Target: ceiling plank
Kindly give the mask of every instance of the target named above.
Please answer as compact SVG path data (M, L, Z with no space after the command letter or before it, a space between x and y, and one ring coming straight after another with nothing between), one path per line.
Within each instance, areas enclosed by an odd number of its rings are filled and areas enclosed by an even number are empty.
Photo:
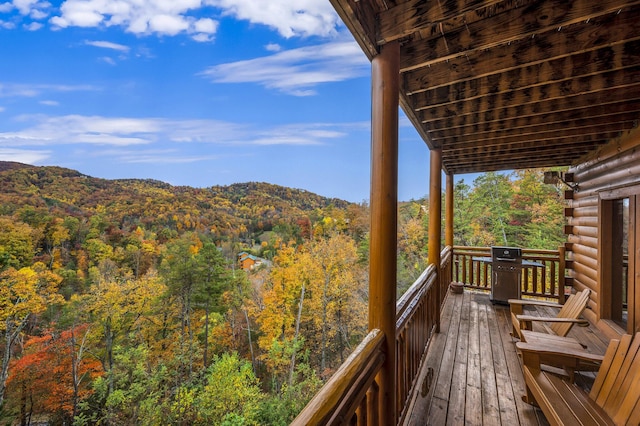
M402 38L446 20L455 19L479 8L487 8L494 5L500 5L504 0L457 0L441 2L430 0L407 0L392 8L379 14L379 32L377 38L377 43L382 44Z
M486 131L481 131L475 130L455 132L451 130L447 132L437 131L429 133L433 140L438 142L442 145L449 144L463 144L475 142L480 142L495 141L495 143L500 143L500 139L512 136L527 137L534 134L539 136L544 133L557 131L565 133L574 132L580 132L583 128L600 126L602 128L611 130L617 127L627 129L629 126L634 127L638 125L639 111L635 111L616 115L609 115L598 117L592 117L585 119L540 124L529 126L522 126L510 128L493 129Z
M554 83L489 95L481 97L474 97L467 100L441 105L426 107L415 106L416 111L420 111L427 116L443 116L454 115L458 116L475 112L482 112L511 106L512 104L525 105L558 99L568 99L578 96L594 94L605 91L610 92L615 90L627 92L635 91L640 95L640 65L626 72L619 70L611 72L567 80L559 83Z
M578 127L566 128L558 128L553 126L538 132L519 132L517 128L515 132L504 133L500 136L470 134L466 137L443 140L434 139L435 142L439 142L443 148L452 149L465 148L478 145L487 146L499 146L502 144L511 144L526 140L534 139L539 141L554 140L595 135L614 134L633 129L637 127L637 123L634 119L629 121L608 123L606 124Z
M457 125L462 125L470 120L480 123L490 121L542 114L557 113L581 108L585 105L604 105L621 101L631 101L640 99L640 83L626 87L592 93L570 96L525 104L518 104L514 106L507 106L473 112L469 107L470 113L458 114L454 111L435 110L421 111L422 123L429 124L429 128L442 128L443 123L452 117ZM455 127L455 124L447 127Z
M610 117L610 120L615 121L615 115L628 113L635 114L637 118L640 118L640 100L633 101L615 101L610 103L605 106L597 105L591 105L569 111L544 113L539 115L517 117L509 119L501 119L489 122L476 122L472 120L464 124L455 124L451 118L442 123L443 127L436 129L431 122L428 127L432 129L429 133L437 131L449 132L453 135L471 132L481 132L497 130L509 130L544 124L562 123L575 120L588 120L601 117Z
M622 0L601 0L597 2L585 0L549 0L541 2L535 2L529 7L517 8L465 26L439 36L429 40L417 39L412 40L403 45L401 52L401 58L412 58L413 68L427 66L432 63L448 60L469 52L485 50L496 46L513 42L550 31L557 31L572 24L581 23L608 14L615 13L624 8L626 4L639 2L626 2ZM401 59L401 71L411 69Z
M478 97L556 82L561 82L578 77L586 77L616 69L626 72L632 72L626 68L640 65L640 39L595 50L523 67L512 69L503 73L499 73L463 81L447 86L441 86L437 88L418 92L409 97L414 107L420 109L422 105L433 106L451 103L461 100L469 100Z
M541 34L497 47L487 51L466 52L458 57L428 65L409 55L405 48L401 48L401 70L407 85L414 91L419 87L433 88L509 70L528 64L532 65L552 59L576 54L576 46L580 46L579 52L597 49L626 40L638 39L640 32L640 10L636 9L628 10L624 9L621 13L609 14L582 24L578 24Z

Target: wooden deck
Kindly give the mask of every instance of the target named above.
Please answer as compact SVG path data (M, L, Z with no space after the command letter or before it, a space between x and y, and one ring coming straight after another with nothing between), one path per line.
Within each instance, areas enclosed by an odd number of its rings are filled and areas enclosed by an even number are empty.
M541 411L523 402L521 396L525 394L525 386L520 362L515 349L515 340L510 336L511 326L508 306L491 304L488 293L465 291L462 295L449 294L442 313L441 332L432 339L428 355L418 379L420 392L413 397L405 425L509 425L549 425ZM604 353L608 342L599 332L591 328L573 327L569 335L577 338L593 352ZM575 379L587 388L593 377L593 373L586 373ZM557 311L546 309L535 311L526 311L527 314L554 315Z

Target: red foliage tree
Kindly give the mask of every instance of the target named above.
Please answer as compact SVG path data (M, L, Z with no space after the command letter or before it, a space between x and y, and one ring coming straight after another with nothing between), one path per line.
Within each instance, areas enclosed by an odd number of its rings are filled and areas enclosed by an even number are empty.
M49 330L41 336L30 337L25 343L23 356L14 361L8 381L8 391L15 396L11 400L19 403L21 423L26 424L31 416L72 420L77 412L78 403L92 394L91 384L94 378L103 374L102 364L95 358L87 355L84 338L88 330L89 325L83 324L58 333Z

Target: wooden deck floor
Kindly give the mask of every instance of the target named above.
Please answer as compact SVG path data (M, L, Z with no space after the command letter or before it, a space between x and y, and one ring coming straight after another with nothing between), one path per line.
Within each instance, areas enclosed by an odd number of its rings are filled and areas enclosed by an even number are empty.
M434 337L418 381L420 392L414 396L405 425L506 425L510 426L525 425L549 425L541 411L523 402L521 396L525 394L525 386L520 362L515 349L515 340L510 336L511 326L508 306L491 304L488 293L466 291L459 295L449 294L443 310L440 333ZM570 334L587 344L591 352L604 353L608 342L602 335L590 328L574 327ZM590 372L578 379L587 387L594 376ZM538 315L554 315L556 311L537 311Z

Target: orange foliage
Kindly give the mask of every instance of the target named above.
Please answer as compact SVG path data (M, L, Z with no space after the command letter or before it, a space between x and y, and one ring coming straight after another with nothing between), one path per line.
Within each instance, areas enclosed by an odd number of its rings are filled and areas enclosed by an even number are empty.
M103 374L102 364L93 357L84 356L82 341L83 337L87 331L88 325L84 324L62 332L58 335L48 332L41 336L34 336L29 338L24 345L24 356L14 361L7 383L9 392L20 396L16 399L26 399L32 401L31 412L35 414L58 414L67 417L72 416L77 403L85 399L93 393L91 386L92 380ZM73 369L74 362L76 366L76 373L74 378Z

